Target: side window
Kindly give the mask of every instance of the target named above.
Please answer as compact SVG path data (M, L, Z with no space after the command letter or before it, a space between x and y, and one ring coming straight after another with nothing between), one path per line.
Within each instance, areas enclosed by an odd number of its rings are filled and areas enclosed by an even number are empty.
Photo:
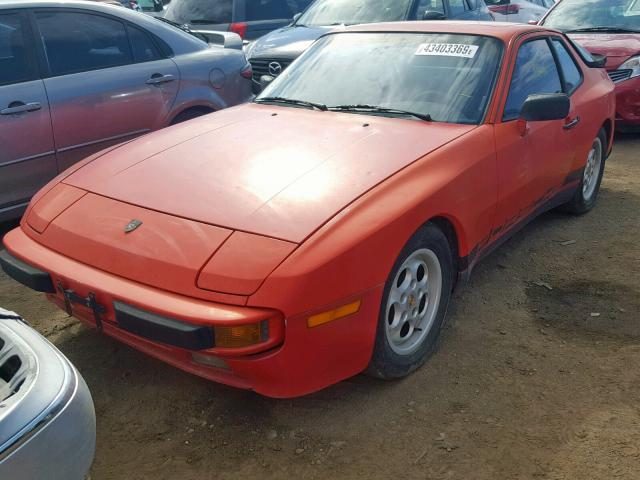
M97 15L71 12L37 12L35 16L51 73L55 76L78 72L114 67L132 63L132 55L125 27L121 22Z
M444 16L445 12L443 0L419 0L418 3L416 13L416 18L421 21L426 11L436 11L442 13Z
M25 44L25 34L20 15L14 14L4 14L0 16L0 85L14 84L32 79L32 71L28 57L28 50Z
M136 63L158 60L162 57L156 46L154 44L149 34L135 27L127 25L127 29L133 52L133 58Z
M463 14L465 11L465 0L449 0L451 15L453 17Z
M560 78L553 55L545 38L541 38L523 44L519 50L503 117L503 121L518 119L522 106L528 97L533 94L556 93L562 92L562 88Z
M291 8L287 0L255 0L253 1L246 2L246 21L255 21L277 19L291 19L297 11Z
M552 44L557 56L563 76L565 88L565 93L572 94L581 83L582 79L582 75L573 58L563 43L558 39L553 38Z

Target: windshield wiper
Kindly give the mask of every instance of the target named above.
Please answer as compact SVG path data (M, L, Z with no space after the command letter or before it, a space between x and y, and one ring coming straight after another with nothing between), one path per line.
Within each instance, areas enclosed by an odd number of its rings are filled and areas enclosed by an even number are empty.
M562 33L568 34L566 33L579 33L598 32L621 33L640 33L640 30L636 29L631 29L619 27L608 27L605 26L601 27L589 27L574 29L566 30Z
M328 107L329 111L350 112L363 113L386 114L397 115L410 116L429 122L433 121L431 115L427 113L426 114L403 110L402 109L390 108L378 106L359 104L361 105L343 105Z
M300 100L292 99L281 97L275 97L267 97L259 98L254 101L257 103L276 103L287 104L305 107L316 109L322 111L328 111L327 105L316 103Z
M156 19L163 22L173 26L207 43L208 43L208 39L205 35L195 32L188 27L188 25L180 24L176 22L167 19L163 17L152 17Z

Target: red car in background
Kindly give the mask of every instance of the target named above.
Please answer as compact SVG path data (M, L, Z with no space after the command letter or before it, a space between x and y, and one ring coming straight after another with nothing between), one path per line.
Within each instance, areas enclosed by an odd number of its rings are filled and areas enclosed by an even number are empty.
M617 103L617 126L619 130L636 129L640 127L640 0L563 0L554 6L540 23L544 27L561 30L579 45L594 54L607 56L606 68L610 77L616 85Z
M466 278L479 261L537 215L556 206L578 215L594 207L613 138L615 99L613 85L602 68L593 68L559 32L526 25L465 22L410 22L356 26L324 35L269 85L255 101L156 132L90 157L53 181L34 197L19 227L6 235L0 263L9 276L47 295L50 300L106 334L169 363L203 377L275 397L292 397L309 393L364 371L384 379L402 378L418 368L434 353L457 278Z

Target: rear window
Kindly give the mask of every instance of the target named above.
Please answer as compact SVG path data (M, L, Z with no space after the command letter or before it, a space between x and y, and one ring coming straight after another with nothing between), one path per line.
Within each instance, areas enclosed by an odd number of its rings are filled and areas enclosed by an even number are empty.
M246 3L246 21L255 21L277 19L292 19L295 14L305 9L311 2L311 0L248 0Z
M233 4L233 0L173 0L168 6L165 15L166 19L182 24L186 23L201 24L223 24L232 22Z

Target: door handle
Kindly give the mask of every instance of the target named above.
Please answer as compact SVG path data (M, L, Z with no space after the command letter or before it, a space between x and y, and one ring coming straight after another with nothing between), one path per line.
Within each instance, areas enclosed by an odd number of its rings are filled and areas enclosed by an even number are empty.
M575 119L570 122L565 124L563 127L564 130L569 130L577 126L580 122L580 117L576 117Z
M165 83L171 82L175 80L174 76L169 74L167 75L157 74L153 74L145 83L149 85L159 85Z
M26 104L22 102L13 102L8 106L10 107L0 110L0 115L10 115L40 110L42 108L40 102L32 102Z

